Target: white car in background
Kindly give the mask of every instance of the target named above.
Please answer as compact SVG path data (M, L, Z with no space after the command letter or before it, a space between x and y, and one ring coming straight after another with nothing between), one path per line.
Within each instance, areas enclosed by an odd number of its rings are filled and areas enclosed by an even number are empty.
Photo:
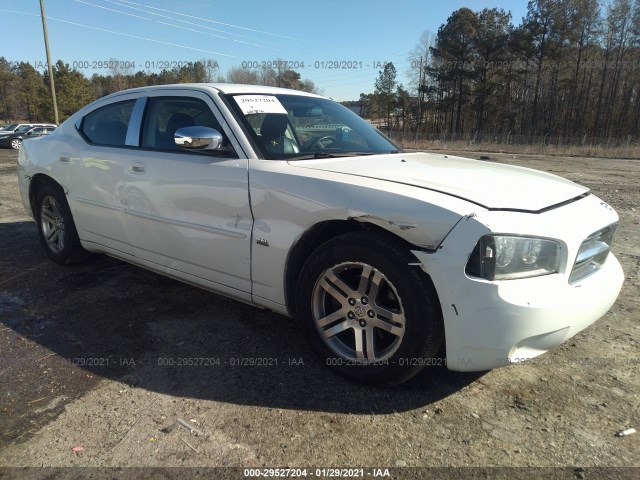
M431 153L406 153L349 109L320 96L278 88L225 84L185 84L139 88L109 95L80 110L45 139L25 143L19 154L18 175L23 203L36 220L45 251L52 260L64 265L84 257L85 251L104 253L247 303L298 318L312 347L328 366L352 378L372 383L396 383L409 378L427 365L445 365L454 371L484 370L536 357L565 341L603 316L617 299L623 280L622 268L610 250L618 219L614 209L581 186L545 172ZM438 357L445 343L446 359Z

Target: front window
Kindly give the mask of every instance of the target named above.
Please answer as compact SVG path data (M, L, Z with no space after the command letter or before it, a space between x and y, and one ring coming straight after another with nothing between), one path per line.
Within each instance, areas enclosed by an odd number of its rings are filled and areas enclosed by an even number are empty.
M212 150L204 151L206 153L227 156L234 153L230 143L221 125L208 105L201 99L183 96L170 97L153 97L149 98L142 129L142 137L141 146L147 148L178 151L182 153L198 153L198 152L183 149L175 143L175 132L180 129L186 127L201 126L210 128L215 130L223 136L223 147L217 151Z
M297 159L346 156L370 154L393 153L398 152L399 148L362 118L347 108L335 102L321 98L292 95L264 95L247 94L229 96L231 104L265 159Z

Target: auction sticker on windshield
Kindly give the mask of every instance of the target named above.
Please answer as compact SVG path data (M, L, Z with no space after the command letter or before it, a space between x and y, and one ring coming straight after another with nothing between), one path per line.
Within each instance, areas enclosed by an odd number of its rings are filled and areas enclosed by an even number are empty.
M276 113L287 114L286 110L280 102L275 96L263 95L239 95L234 97L236 101L245 115L268 113Z

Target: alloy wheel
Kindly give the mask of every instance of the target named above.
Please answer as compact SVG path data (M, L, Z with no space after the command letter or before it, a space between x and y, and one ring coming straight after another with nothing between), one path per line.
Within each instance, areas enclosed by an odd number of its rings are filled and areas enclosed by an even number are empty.
M314 323L323 341L337 355L355 363L371 364L389 359L399 349L405 330L405 315L401 300L395 287L381 271L365 263L355 262L340 263L324 271L315 284L312 296L312 310Z
M45 241L48 247L53 253L58 254L64 249L65 243L65 225L64 218L60 206L54 197L48 195L43 198L41 206L40 215L41 226Z

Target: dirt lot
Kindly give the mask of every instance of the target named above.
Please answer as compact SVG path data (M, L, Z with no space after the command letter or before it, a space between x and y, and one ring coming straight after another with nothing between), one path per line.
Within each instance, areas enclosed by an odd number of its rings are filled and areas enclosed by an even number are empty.
M15 170L16 152L3 150L0 159L0 467L208 467L212 466L391 467L394 478L412 470L401 467L504 467L569 467L566 478L596 478L587 467L640 467L640 433L616 438L615 432L630 427L640 428L640 323L640 165L639 161L490 154L493 160L547 170L591 187L595 193L616 208L621 218L614 251L622 263L627 279L618 302L605 317L570 341L535 362L477 374L461 374L438 369L425 372L409 383L389 390L357 386L329 372L312 356L292 320L217 296L109 258L99 258L85 265L62 268L47 260L38 243L36 228L19 203ZM271 359L272 366L237 366L239 358ZM615 477L639 478L639 469L616 470ZM21 473L4 468L0 475L18 479Z

